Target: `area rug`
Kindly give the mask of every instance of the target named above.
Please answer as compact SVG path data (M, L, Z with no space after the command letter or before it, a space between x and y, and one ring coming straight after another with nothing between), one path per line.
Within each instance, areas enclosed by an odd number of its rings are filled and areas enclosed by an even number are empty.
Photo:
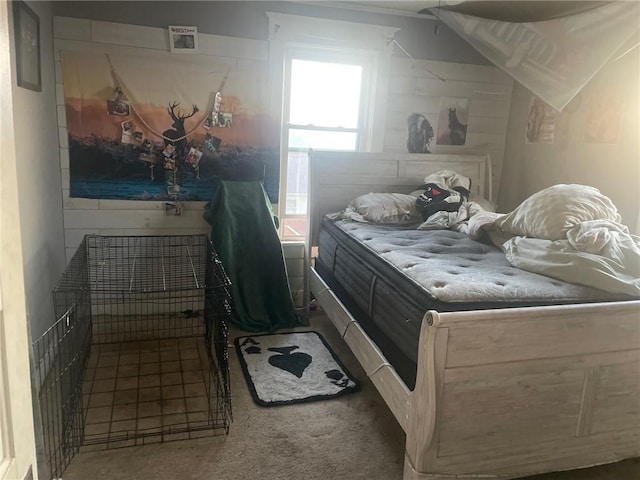
M245 377L255 402L262 406L274 406L330 399L346 393L355 392L359 386L320 334L314 331L303 332L256 335L237 337L234 342Z

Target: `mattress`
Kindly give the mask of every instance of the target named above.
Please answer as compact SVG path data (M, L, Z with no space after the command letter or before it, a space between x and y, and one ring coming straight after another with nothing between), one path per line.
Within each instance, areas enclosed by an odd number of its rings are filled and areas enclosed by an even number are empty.
M566 283L552 278L518 269L510 265L500 249L472 240L464 234L448 230L418 230L412 228L334 220L324 217L319 236L319 253L315 260L315 268L375 342L409 388L414 388L419 335L422 320L426 310L436 310L440 312L622 300L629 299L588 287Z

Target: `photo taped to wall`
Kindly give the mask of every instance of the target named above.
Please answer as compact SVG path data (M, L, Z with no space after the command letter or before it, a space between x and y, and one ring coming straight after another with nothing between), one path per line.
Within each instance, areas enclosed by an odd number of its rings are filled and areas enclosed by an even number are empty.
M198 50L198 46L197 27L193 26L169 26L169 35L170 51L173 53L196 53Z

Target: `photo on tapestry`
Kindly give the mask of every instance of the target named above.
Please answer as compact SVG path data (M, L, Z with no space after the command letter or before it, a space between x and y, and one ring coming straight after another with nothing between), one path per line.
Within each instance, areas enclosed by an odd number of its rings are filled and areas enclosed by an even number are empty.
M70 198L83 198L165 201L211 201L219 180L261 180L271 201L277 203L279 186L279 125L267 113L265 83L256 75L217 68L193 56L181 56L162 59L122 55L74 53L64 53L63 75L70 161Z
M469 112L469 98L446 97L442 97L440 103L436 140L436 145L465 145L466 141Z

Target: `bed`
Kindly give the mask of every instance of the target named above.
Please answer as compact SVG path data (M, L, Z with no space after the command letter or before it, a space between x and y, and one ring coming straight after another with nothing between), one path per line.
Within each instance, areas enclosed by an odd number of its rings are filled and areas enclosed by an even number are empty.
M453 306L420 297L419 288L403 286L398 268L388 268L371 247L356 247L352 237L373 238L373 231L354 232L326 219L326 214L342 210L355 197L371 192L409 192L421 185L426 175L447 168L471 178L472 194L492 198L490 160L484 155L349 153L312 151L310 169L309 290L346 341L406 434L404 479L515 478L545 472L580 468L640 456L640 301L569 288L568 293L544 298L509 298L501 303L467 301ZM452 232L440 233L437 241L447 248L463 240ZM333 242L341 242L342 259L335 258ZM566 287L549 279L550 291ZM374 313L371 302L388 307ZM486 252L471 252L483 261ZM398 245L389 241L389 251Z

